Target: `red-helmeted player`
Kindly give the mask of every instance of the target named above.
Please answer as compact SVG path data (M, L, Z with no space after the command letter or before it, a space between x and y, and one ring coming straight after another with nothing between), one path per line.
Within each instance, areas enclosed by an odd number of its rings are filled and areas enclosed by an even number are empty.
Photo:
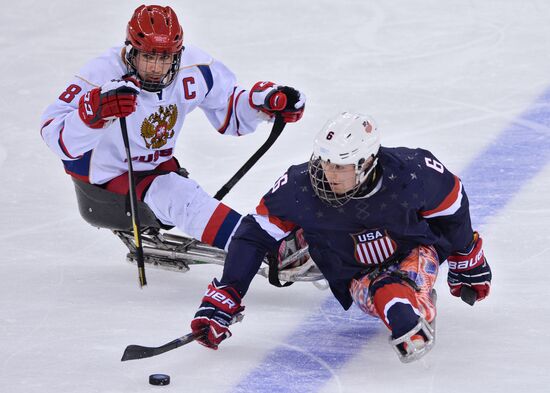
M305 96L291 87L277 85L272 82L258 82L250 89L240 88L234 75L225 65L208 54L184 41L184 32L174 11L169 7L142 5L136 9L128 24L125 46L113 48L84 66L43 114L41 134L50 149L60 157L68 174L116 193L124 194L128 192L127 160L118 119L125 116L127 123L133 164L137 177L136 191L139 199L145 202L163 224L176 226L189 235L220 248L225 248L241 217L238 213L211 197L194 181L178 174L179 165L173 156L175 145L187 114L197 108L202 109L209 121L220 134L239 136L253 132L261 121L271 121L278 112L288 122L296 122L303 116Z

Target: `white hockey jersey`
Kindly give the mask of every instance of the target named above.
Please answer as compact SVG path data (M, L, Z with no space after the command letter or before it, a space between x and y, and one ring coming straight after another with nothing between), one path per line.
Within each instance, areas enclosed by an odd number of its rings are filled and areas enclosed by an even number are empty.
M142 90L137 99L137 110L127 118L128 131L134 171L147 171L170 159L187 114L198 107L204 111L209 121L221 134L237 136L253 132L261 121L267 119L266 115L249 106L248 91L236 85L236 77L226 66L198 48L187 45L182 54L180 69L175 79L168 87L157 93ZM128 72L122 57L122 47L116 47L85 65L53 104L46 109L41 118L41 135L46 143L63 161L66 172L82 180L95 184L103 184L127 171L127 158L118 120L103 129L91 129L83 123L78 114L78 104L80 97L90 90L114 79L119 79Z

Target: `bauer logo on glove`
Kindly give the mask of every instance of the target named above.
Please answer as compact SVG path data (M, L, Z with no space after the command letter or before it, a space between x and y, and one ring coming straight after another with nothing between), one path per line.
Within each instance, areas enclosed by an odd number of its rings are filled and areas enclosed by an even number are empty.
M209 287L206 292L204 296L206 298L210 298L214 300L221 305L227 305L228 309L232 309L237 307L237 304L232 299L227 296L226 297L223 293L212 287Z
M469 258L463 260L455 256L449 256L448 261L449 268L457 271L464 270L468 270L473 268L483 263L485 259L483 249L479 248L478 252L477 252L473 258ZM480 248L481 246L481 238L480 240Z
M474 232L472 243L466 252L458 252L448 257L449 270L447 280L452 296L461 297L462 287L468 287L475 291L475 298L479 302L489 295L491 285L492 275L491 269L486 259L482 248L483 244L482 239L477 232Z

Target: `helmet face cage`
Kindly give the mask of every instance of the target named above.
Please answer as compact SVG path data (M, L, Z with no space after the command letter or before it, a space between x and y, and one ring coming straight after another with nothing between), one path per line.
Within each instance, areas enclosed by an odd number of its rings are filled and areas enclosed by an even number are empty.
M377 158L371 155L370 165L366 167L367 160L361 159L358 164L355 164L355 186L349 190L342 194L338 194L333 191L325 175L322 165L322 157L312 154L308 164L308 171L312 187L317 197L318 197L325 203L333 207L339 207L344 205L350 201L355 196L374 169L377 163Z
M152 92L158 92L171 84L175 78L179 70L181 55L183 49L176 53L172 54L172 59L170 67L164 76L158 81L147 80L142 77L139 72L136 65L137 63L137 56L140 52L127 41L126 56L126 64L128 73L133 74L141 83L141 89ZM151 52L151 56L158 56L157 52ZM145 51L140 53L146 53ZM158 57L156 61L159 61Z
M324 202L331 206L341 206L360 194L371 178L377 163L378 152L380 147L380 135L371 118L365 115L355 113L343 112L328 120L314 140L313 152L308 165L310 180L315 193ZM328 164L343 166L353 165L355 174L355 181L351 184L349 176L344 185L339 179L337 184L333 182L336 192L332 188L328 179L332 179L333 174L324 173Z
M141 5L136 9L127 26L126 41L126 53L125 60L128 72L135 75L141 83L144 90L154 92L160 91L172 83L180 67L181 54L183 50L183 30L173 9L156 5ZM168 62L159 57L171 55L171 63L164 75L157 75L153 78L148 77L145 72L143 63L146 63L147 69L162 70L166 69ZM151 67L151 61L145 60L146 57L154 60L158 63Z

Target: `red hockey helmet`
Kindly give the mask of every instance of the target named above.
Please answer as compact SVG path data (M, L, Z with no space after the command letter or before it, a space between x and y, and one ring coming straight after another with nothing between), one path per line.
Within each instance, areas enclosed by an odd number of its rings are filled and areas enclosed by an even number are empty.
M169 85L174 79L179 67L183 45L183 30L178 20L177 16L171 7L164 7L157 5L141 5L134 12L127 26L126 45L130 47L127 48L126 57L128 71L135 74L141 82L143 90L154 91L158 91ZM150 80L137 69L136 57L139 53L145 53L153 55L172 55L170 68L163 77L156 76L154 79Z
M183 48L183 30L173 9L169 6L165 7L154 5L147 6L143 4L135 10L127 26L127 40L132 47L138 50L150 53L177 53Z

